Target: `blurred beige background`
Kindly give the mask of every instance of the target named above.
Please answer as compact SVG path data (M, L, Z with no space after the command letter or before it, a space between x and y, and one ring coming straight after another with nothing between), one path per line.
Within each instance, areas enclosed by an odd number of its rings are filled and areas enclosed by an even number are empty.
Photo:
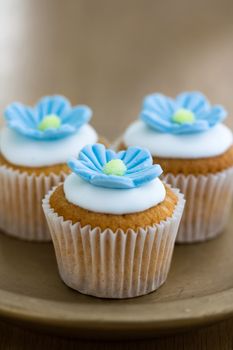
M233 2L229 0L176 0L164 1L148 0L0 0L0 108L2 113L5 105L14 100L18 100L28 104L34 103L41 95L59 93L66 95L74 103L85 103L91 106L94 111L92 123L100 133L112 139L121 133L130 121L137 117L142 97L149 92L158 91L173 95L183 90L202 90L214 102L224 104L232 116L233 108L233 19ZM233 119L229 118L228 123L233 124Z

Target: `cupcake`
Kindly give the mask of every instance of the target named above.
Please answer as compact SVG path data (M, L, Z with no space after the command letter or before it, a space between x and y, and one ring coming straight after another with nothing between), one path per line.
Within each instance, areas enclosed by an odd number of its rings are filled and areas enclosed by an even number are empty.
M161 166L152 164L152 158L149 151L136 147L131 147L126 151L116 153L100 144L84 146L78 158L74 158L68 163L73 172L66 178L64 183L49 192L43 201L43 207L49 226L55 250L60 275L62 280L70 287L82 293L105 298L128 298L147 294L157 289L165 282L169 269L178 227L183 210L184 202L183 196L176 190L164 185L158 177L162 173Z
M7 125L1 129L0 146L1 151L0 160L0 229L10 235L27 240L46 241L51 239L45 218L41 206L41 202L45 194L55 185L61 182L70 171L66 163L68 158L76 155L84 145L97 142L98 138L96 131L88 124L92 114L91 108L83 105L72 107L67 99L61 96L49 96L41 99L35 107L29 107L19 103L13 103L7 107L4 114Z
M198 92L185 92L172 99L160 94L149 95L144 100L139 120L130 125L123 136L123 140L119 148L121 149L137 145L143 147L147 147L152 154L154 162L159 162L164 170L163 179L174 187L178 187L186 196L186 206L177 237L177 242L189 243L208 240L220 234L224 229L228 218L232 200L233 184L233 158L232 131L221 122L226 116L226 112L222 106L216 105L212 107L204 95Z

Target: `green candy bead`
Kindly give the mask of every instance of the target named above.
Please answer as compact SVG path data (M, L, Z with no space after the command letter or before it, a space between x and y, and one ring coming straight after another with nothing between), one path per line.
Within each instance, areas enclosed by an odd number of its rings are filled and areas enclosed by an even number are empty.
M195 117L194 113L189 110L182 108L178 110L177 111L172 118L172 121L176 123L181 124L187 123L191 124L195 122Z
M109 175L123 176L125 173L127 169L123 161L119 159L112 159L112 160L106 163L103 169L104 174Z
M57 115L53 114L52 114L44 117L43 120L39 123L38 128L40 131L44 131L48 129L57 129L59 128L61 124L61 120L60 119Z

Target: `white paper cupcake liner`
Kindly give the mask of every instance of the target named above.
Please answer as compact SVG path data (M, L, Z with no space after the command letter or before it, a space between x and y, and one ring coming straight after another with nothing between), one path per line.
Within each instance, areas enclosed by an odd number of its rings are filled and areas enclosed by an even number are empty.
M233 167L216 174L194 176L192 175L185 176L181 174L175 176L169 173L164 176L163 180L172 186L179 188L184 195L186 200L186 205L179 229L176 241L180 243L188 243L204 241L215 237L223 231L229 217L233 195Z
M33 241L50 241L51 237L49 231L42 207L42 200L46 194L53 186L57 185L64 180L66 174L62 173L59 175L52 174L46 177L44 174L37 176L35 174L29 175L25 172L21 173L5 166L0 166L0 229L7 234L21 239Z
M63 281L70 287L82 293L104 298L127 298L139 296L152 292L161 286L166 280L170 265L177 232L184 206L184 201L183 196L178 190L174 190L179 200L172 217L161 223L145 229L140 229L136 232L130 229L125 232L120 229L114 232L109 228L103 231L99 228L91 229L90 226L81 227L79 223L74 224L70 221L64 221L63 217L59 217L50 206L49 201L52 191L47 195L43 201L43 207L49 226L55 250L60 275Z

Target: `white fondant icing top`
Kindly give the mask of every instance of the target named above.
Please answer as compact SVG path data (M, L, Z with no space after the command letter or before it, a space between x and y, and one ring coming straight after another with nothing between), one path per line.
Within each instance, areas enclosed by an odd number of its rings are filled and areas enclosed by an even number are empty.
M94 212L119 215L133 213L143 211L152 207L160 203L165 199L166 193L165 187L159 178L157 178L142 186L131 189L116 189L94 186L77 175L73 173L66 178L64 185L64 191L67 201L73 204Z
M223 124L218 124L207 131L198 133L186 134L178 134L160 133L147 126L143 121L137 121L132 124L129 127L126 131L123 137L123 142L127 147L135 145L146 148L150 151L153 156L157 156L163 158L178 158L189 159L213 157L224 153L233 143L233 138L231 130Z
M77 156L80 150L87 144L92 144L96 142L98 138L97 134L93 128L89 125L85 123L75 134L61 139L48 141L40 141L28 138L6 127L1 130L0 147L2 155L11 163L15 165L30 167L36 167L49 166L66 163L69 157Z

